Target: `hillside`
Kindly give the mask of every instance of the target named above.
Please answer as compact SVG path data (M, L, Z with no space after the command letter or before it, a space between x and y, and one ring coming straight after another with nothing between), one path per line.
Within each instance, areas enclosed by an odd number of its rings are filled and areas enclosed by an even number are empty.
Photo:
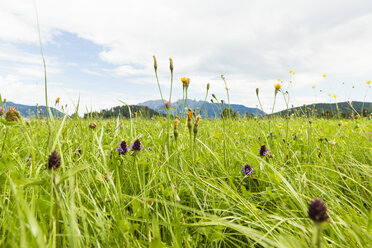
M342 102L336 103L322 103L306 105L306 109L308 114L315 115L319 117L330 117L337 116L339 112L341 117L350 117L351 114L356 114L355 109L360 115L363 108L363 115L366 116L372 113L372 102L365 102L363 106L363 102L354 101L352 102ZM304 106L299 106L289 109L289 114L295 114L300 115L305 114L305 110ZM283 115L287 114L287 109L273 114L277 115Z
M228 108L228 104L225 103L224 105L220 103L216 104L210 102L206 102L202 110L202 115L205 119L207 117L212 118L221 117L221 112L224 108ZM233 112L235 112L241 115L247 115L262 116L266 114L259 109L255 108L250 108L243 105L237 104L231 104L230 106ZM137 104L140 106L146 106L157 111L161 110L165 111L162 100L152 100ZM172 103L172 109L171 114L181 115L182 111L182 99ZM189 99L188 102L190 109L202 108L204 101L198 101ZM187 107L185 106L185 112L187 111Z
M120 116L128 118L130 117L128 106L122 105L124 106L117 106L109 109L105 109L98 112L97 111L89 113L90 116L97 117L102 117L106 119L108 118L117 117L120 112ZM132 116L136 114L142 117L149 118L159 114L159 113L152 109L148 107L144 106L133 105L129 105L131 112ZM87 114L84 114L84 118L87 118Z
M20 112L21 116L28 118L34 117L36 116L36 105L34 106L19 104L12 102L8 101L10 102L6 102L6 109L9 107L17 107L18 111ZM64 115L62 112L52 107L50 107L51 111L54 116L60 116L60 117ZM42 117L46 117L46 107L44 106L38 106L38 108L39 112L41 109L42 113ZM39 117L40 113L40 112L37 114Z

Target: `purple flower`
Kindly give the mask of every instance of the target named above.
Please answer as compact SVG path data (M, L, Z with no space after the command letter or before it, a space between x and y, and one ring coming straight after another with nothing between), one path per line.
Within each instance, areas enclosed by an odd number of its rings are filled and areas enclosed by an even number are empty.
M270 136L271 137L273 137L273 133L271 131Z
M258 141L261 141L261 137L258 137Z
M117 148L117 150L119 153L119 155L125 155L128 151L128 147L125 141L124 140L121 142L119 142L119 144Z
M31 160L31 157L27 157L26 160L28 162L32 161Z
M266 156L267 153L269 149L266 148L266 145L262 145L261 148L258 149L258 150L260 154L260 156Z
M150 147L148 147L148 150L150 151L154 150Z
M133 144L131 144L130 150L133 151L139 151L143 149L143 145L142 147L141 143L139 139L136 139Z
M82 153L82 149L78 148L77 150L76 148L76 153L79 155L83 154Z
M245 175L250 175L254 173L254 171L253 166L248 165L250 164L245 164L247 165L242 166L242 168L241 172Z
M168 110L170 109L171 105L171 103L167 101L167 102L164 103L164 107Z

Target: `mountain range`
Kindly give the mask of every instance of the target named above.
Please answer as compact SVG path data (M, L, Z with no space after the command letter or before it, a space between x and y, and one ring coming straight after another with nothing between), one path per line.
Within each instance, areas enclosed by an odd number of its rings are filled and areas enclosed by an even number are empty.
M227 103L221 104L223 103L215 103L200 101L193 100L189 99L188 102L188 107L192 109L201 110L202 117L206 118L216 118L221 116L221 111L230 107ZM240 104L230 104L231 111L243 115L251 115L260 117L266 114L257 108L250 108ZM152 100L137 104L137 105L142 106L146 106L156 111L160 111L165 112L165 108L163 104L162 100ZM172 103L172 107L171 111L170 111L172 115L181 115L183 106L182 99ZM185 103L184 112L185 116L187 111L187 106Z
M22 116L28 118L38 116L40 116L40 113L40 112L36 114L37 110L36 105L34 106L19 104L12 102L8 101L10 102L6 102L5 106L7 110L10 107L16 107ZM61 117L65 115L60 111L52 107L50 107L51 113L52 111L53 116L59 116ZM38 106L38 111L42 110L41 111L42 113L41 115L44 117L46 117L46 107L44 106Z

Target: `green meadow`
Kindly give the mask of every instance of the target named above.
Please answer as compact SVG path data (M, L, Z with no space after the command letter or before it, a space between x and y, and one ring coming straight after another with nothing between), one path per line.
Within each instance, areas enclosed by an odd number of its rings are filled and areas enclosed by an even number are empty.
M0 167L1 193L0 210L1 216L0 247L313 247L372 247L372 154L371 150L372 122L367 118L337 120L292 116L287 118L271 116L255 119L242 118L200 119L195 133L195 116L180 119L175 136L174 117L156 117L151 120L139 116L129 119L118 118L108 120L71 117L43 119L39 118L26 119L22 118L15 122L7 122L3 114L0 133L1 149ZM326 206L327 221L322 222L313 221L308 214L309 203L318 196ZM126 140L128 151L119 153L119 144ZM132 151L130 146L137 138L142 146ZM243 173L241 168L248 164L249 173ZM51 151L56 151L59 158L51 158ZM265 155L259 154L263 144L266 148Z

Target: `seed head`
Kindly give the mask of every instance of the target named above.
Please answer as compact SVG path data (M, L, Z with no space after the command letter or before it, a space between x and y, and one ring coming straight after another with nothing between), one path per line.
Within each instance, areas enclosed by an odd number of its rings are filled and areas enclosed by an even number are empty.
M258 97L259 93L259 88L256 88L256 94Z
M60 157L57 152L58 151L54 151L49 155L48 162L47 166L49 170L53 170L58 169L61 165Z
M207 91L209 91L210 87L210 83L208 83L207 86Z
M309 218L313 220L315 222L320 223L324 222L329 218L326 212L327 212L327 209L325 205L320 198L315 198L314 200L310 202L308 210L308 214Z
M97 125L95 122L91 122L93 123L90 123L89 128L94 129L98 126Z

